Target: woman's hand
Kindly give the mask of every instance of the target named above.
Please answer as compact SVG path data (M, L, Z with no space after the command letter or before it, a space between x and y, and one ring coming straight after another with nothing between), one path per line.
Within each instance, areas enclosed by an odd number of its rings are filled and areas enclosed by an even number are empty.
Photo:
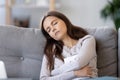
M81 69L74 71L75 76L80 77L92 77L92 68L88 66L86 66Z

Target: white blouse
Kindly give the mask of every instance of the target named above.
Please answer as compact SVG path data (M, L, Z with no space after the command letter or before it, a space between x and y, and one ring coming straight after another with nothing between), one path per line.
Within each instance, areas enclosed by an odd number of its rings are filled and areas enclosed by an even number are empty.
M78 78L74 75L74 70L77 70L87 65L88 65L94 69L92 69L93 71L93 76L91 77L97 77L97 71L96 64L97 66L96 62L97 64L96 48L95 39L94 37L90 35L86 35L86 36L80 39L79 40L76 45L75 45L71 48L69 48L66 46L63 47L63 51L62 54L64 58L64 62L63 62L59 59L55 57L54 59L55 61L54 60L55 64L54 62L54 68L51 72L51 74L47 67L47 61L46 56L44 56L41 69L40 80L70 80ZM80 77L79 79L83 78L87 78L85 77Z

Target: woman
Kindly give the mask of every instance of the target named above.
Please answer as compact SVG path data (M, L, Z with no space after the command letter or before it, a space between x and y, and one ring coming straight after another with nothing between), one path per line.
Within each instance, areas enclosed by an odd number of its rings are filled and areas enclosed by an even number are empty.
M41 27L42 32L46 39L46 43L44 51L44 55L41 69L40 80L65 80L80 79L84 79L97 76L96 59L97 58L96 53L96 49L95 40L93 36L89 35L88 34L85 30L79 27L73 25L65 15L59 12L55 11L51 11L47 13L42 20Z

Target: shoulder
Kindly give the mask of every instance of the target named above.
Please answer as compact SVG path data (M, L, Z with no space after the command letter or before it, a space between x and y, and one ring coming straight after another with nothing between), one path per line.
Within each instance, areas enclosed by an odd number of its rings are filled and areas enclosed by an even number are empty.
M82 38L83 39L90 38L94 38L94 36L92 35L87 35Z
M82 38L81 39L82 41L91 39L95 39L94 36L90 35L87 35Z
M95 42L95 40L94 36L90 35L88 35L84 36L84 37L80 39L81 43L86 42Z

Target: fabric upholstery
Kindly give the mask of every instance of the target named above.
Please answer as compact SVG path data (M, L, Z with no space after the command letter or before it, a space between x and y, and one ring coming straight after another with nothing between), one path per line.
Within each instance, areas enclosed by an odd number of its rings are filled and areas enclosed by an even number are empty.
M118 75L120 78L120 29L119 27L118 34Z
M3 60L5 62L6 68L8 75L9 78L15 77L22 78L20 77L27 78L32 78L36 80L40 79L39 78L40 70L42 61L43 51L45 40L40 30L36 29L28 28L22 28L11 26L0 26L0 60Z
M115 29L108 27L97 27L93 28L88 28L86 29L92 36L93 34L96 39L96 44L97 48L96 46L97 54L97 58L98 62L97 60L98 64L97 62L98 71L98 75L101 76L117 76L117 69L118 71L117 66L118 66L118 62L117 58L118 60L117 53L117 31Z
M31 28L26 28L11 26L7 26L3 25L5 26L0 26L0 60L3 60L5 63L6 68L8 75L9 78L31 78L34 80L39 80L39 77L41 66L43 55L43 51L45 43L45 39L42 34L41 31L42 30ZM118 75L117 70L118 72L118 61L117 44L118 46L117 39L117 30L116 32L113 28L107 27L94 27L90 28L85 28L91 35L95 36L97 45L97 50L98 64L97 62L98 67L99 71L98 69L99 76L116 76ZM119 56L120 58L120 55Z

